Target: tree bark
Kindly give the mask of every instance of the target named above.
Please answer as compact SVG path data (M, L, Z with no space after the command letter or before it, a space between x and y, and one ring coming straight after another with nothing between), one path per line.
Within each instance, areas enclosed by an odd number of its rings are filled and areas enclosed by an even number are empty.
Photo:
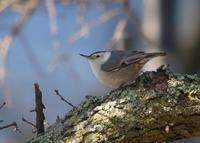
M76 108L67 113L63 119L58 120L55 124L48 128L44 136L41 136L32 140L32 143L54 142L55 143L63 141L65 143L134 143L171 142L182 139L200 136L200 77L196 75L187 75L175 74L170 71L169 68L160 67L156 72L146 72L137 78L135 82L115 90L104 96L88 96L87 99Z
M36 124L37 134L39 135L45 132L44 126L45 116L43 111L45 108L44 104L43 103L42 97L42 93L39 87L39 84L35 83L34 85L35 89L35 105L36 103L35 108L36 109L32 110L36 112Z

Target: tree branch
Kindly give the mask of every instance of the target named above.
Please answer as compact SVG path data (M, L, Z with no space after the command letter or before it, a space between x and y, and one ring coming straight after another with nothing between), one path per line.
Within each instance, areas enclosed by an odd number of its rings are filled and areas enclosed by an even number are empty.
M137 78L135 82L115 90L109 93L105 96L90 96L74 110L73 110L66 114L61 123L55 123L52 128L51 126L43 137L34 139L40 143L49 141L49 133L52 133L54 141L64 141L64 143L68 143L73 142L80 143L84 142L89 143L93 142L98 143L106 142L113 143L136 143L140 142L144 143L161 142L171 142L182 139L200 136L200 77L196 75L188 75L174 74L167 68L160 67L156 72L146 72Z

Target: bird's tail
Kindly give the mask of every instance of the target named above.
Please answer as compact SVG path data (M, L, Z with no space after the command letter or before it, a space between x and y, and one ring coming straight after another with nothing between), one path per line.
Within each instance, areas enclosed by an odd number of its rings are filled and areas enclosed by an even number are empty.
M153 53L145 53L143 57L139 60L139 63L144 64L146 63L153 58L160 56L164 56L167 54L164 52L157 52Z
M156 52L154 53L147 53L146 56L148 58L153 58L159 56L166 56L166 53L164 52Z

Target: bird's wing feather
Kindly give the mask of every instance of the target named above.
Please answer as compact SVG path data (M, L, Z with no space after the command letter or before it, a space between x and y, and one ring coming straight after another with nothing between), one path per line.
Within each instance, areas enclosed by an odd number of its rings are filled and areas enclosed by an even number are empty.
M145 55L145 53L144 52L134 51L129 52L131 51L124 52L126 51L111 51L113 52L107 62L102 65L102 70L107 72L116 71L122 68L127 67L127 66L136 62L142 59Z

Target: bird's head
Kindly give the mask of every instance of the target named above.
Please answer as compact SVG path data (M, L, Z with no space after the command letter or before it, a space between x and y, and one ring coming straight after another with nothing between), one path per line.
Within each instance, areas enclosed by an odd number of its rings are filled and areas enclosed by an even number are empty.
M88 63L99 65L99 66L103 64L110 58L111 54L111 52L107 51L98 51L100 52L96 52L89 55L80 54L80 55L85 58L90 62Z

